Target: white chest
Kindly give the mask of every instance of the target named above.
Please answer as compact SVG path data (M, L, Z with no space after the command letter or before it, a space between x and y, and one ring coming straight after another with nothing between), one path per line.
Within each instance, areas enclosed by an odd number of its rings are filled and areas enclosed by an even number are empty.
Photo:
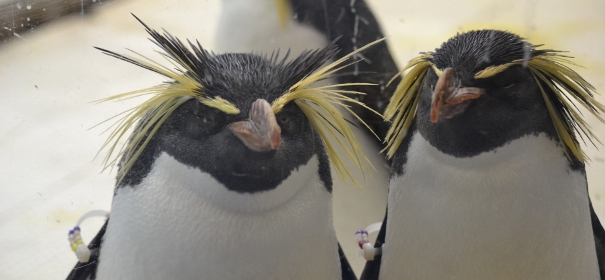
M337 250L337 243L332 224L331 196L318 178L318 162L316 156L297 170L275 190L256 194L241 194L229 191L207 174L180 164L166 153L159 157L149 175L139 186L120 188L113 201L111 217L102 246L97 279L339 279L340 267Z
M598 270L591 226L585 177L579 172L570 171L565 160L556 144L544 135L523 137L496 150L470 158L456 158L443 154L429 144L420 134L416 133L413 137L408 154L408 161L404 168L404 174L391 180L388 204L388 216L385 248L381 268L381 279L598 279Z

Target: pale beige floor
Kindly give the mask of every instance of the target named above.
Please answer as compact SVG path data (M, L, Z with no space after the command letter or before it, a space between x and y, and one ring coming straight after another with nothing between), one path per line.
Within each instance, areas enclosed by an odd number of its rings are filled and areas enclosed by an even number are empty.
M3 84L0 99L0 183L0 279L62 279L76 261L67 244L67 232L82 213L94 209L110 209L114 173L100 173L101 160L92 160L106 136L99 136L103 129L90 127L132 105L126 102L95 105L92 101L115 94L156 84L162 78L103 55L91 46L121 51L126 47L149 54L153 51L140 25L130 15L131 11L154 27L163 27L181 38L195 38L211 49L219 9L217 0L202 1L156 0L119 0L100 7L92 17L72 16L25 34L13 42L0 47L0 78ZM600 91L605 93L605 16L605 1L456 1L414 0L403 1L371 0L372 5L389 37L389 43L400 65L420 52L432 50L457 32L481 28L500 28L517 32L534 43L543 43L552 48L570 51L585 68L576 69ZM386 190L377 186L358 189L335 190L335 222L339 236L357 272L361 270L364 261L356 257L352 231L382 218ZM605 217L605 153L590 146L586 149L593 160L588 169L590 191L597 213ZM102 222L97 220L85 223L84 239L90 239ZM605 126L589 118L597 134L605 139Z

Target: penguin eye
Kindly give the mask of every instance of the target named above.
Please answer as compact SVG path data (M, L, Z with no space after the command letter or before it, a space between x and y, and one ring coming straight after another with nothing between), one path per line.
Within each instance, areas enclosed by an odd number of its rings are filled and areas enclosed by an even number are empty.
M220 111L216 109L202 106L194 115L198 120L198 126L209 133L223 126L226 120L225 114Z
M279 114L276 117L277 120L280 125L281 126L286 125L290 122L291 116L287 113L283 113L283 112Z
M304 119L304 114L293 101L285 106L280 112L275 115L277 122L281 129L282 136L288 135L295 134L299 131L301 131L300 128L303 117Z
M206 115L204 115L199 117L205 125L206 124L211 124L215 122L214 118L211 118L213 117Z
M212 112L210 112L211 109L202 105L200 102L192 102L193 106L192 104L190 111L189 110L190 114L198 119L201 119L203 123L212 123L214 118L212 116Z
M196 112L195 113L196 117L203 123L209 125L209 124L213 124L215 121L215 115L212 111L207 109L208 108L199 108L201 109Z
M299 117L297 113L292 111L291 112L291 108L288 108L288 110L283 110L277 114L276 113L276 118L277 122L281 129L282 133L282 135L288 135L291 133L296 133L293 131L297 131L296 127L300 125L299 121Z
M524 72L517 67L512 67L502 73L498 74L491 79L493 84L493 88L500 89L511 89L516 85L523 81L523 76Z

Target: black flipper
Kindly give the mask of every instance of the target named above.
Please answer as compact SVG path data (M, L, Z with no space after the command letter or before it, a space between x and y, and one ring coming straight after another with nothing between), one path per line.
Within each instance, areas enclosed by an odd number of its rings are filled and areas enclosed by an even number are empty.
M391 170L391 178L397 176L402 176L404 172L404 167L407 162L407 155L411 142L413 136L416 132L417 125L415 120L413 121L399 148L392 159ZM381 265L381 261L382 255L379 255L372 261L367 262L361 275L360 280L371 280L378 279ZM385 243L388 211L388 204L385 212L385 216L380 230L375 242L375 248L380 247Z
M591 201L590 203L590 210L592 226L595 242L597 256L601 279L605 279L605 230L602 225L599 219L594 210Z
M363 271L360 277L360 280L375 280L379 279L379 275L381 264L381 259L382 255L377 255L373 261L367 261ZM385 217L375 242L375 248L379 248L383 245L385 241L387 221L387 215L385 211Z
M98 233L88 246L91 251L91 256L89 262L85 263L78 262L67 277L66 280L92 280L96 279L96 273L97 269L100 250L102 240L104 236L108 222L108 219Z
M345 255L341 248L340 244L338 244L338 250L340 261L341 266L342 278L344 280L356 280L358 279L354 273L354 272L349 263L348 260Z

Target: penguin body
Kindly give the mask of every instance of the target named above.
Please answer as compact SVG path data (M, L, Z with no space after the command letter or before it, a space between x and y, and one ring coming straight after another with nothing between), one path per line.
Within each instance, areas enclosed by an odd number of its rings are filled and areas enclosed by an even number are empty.
M194 44L186 47L180 40L167 33L160 34L143 23L155 44L163 50L162 55L172 63L173 70L145 57L137 58L100 49L106 54L155 72L172 79L164 84L115 96L111 100L146 94L153 96L123 117L108 142L114 142L109 157L123 135L135 126L128 143L121 149L117 184L109 220L91 244L92 257L88 263L78 263L67 279L348 279L350 272L340 269L348 266L336 239L332 218L332 186L330 159L334 159L339 172L347 172L329 137L342 137L337 141L360 166L365 160L347 123L335 107L344 105L339 101L357 102L327 87L317 88L310 86L317 79L322 80L349 57L321 68L339 51L333 44L314 51L308 51L289 61L284 57L245 53L213 54Z
M288 50L295 55L305 49L323 47L332 42L342 50L335 59L377 39L384 37L378 21L365 1L335 0L326 1L318 0L269 0L247 1L223 0L215 38L215 46L218 51L255 52L265 52L276 49ZM350 182L341 179L337 176L333 176L335 195L335 216L338 234L343 244L348 244L347 237L352 235L357 228L359 220L349 218L358 215L370 222L384 215L385 193L388 186L389 164L380 153L381 146L377 138L364 127L360 126L352 129L376 170L371 176L364 178L357 171L357 180L366 180L363 190L352 189ZM356 83L370 83L378 86L347 87L347 90L364 91L366 95L356 97L369 107L380 113L384 110L399 78L388 87L387 83L399 70L390 56L386 42L381 42L372 47L371 51L360 53L353 58L360 61L329 80L319 81L320 84ZM382 140L389 126L381 117L353 104L352 109ZM357 256L357 247L345 246L345 251L354 267L362 268L364 260ZM350 268L350 279L355 279ZM350 116L349 112L342 111L343 115ZM354 122L354 118L346 117Z
M599 279L594 240L591 230L590 213L585 174L578 170L571 170L557 142L545 134L523 136L499 148L468 158L459 158L443 153L429 143L419 132L415 132L411 141L404 170L399 170L400 176L395 175L391 180L388 204L386 238L379 279Z
M181 163L166 153L162 153L156 160L151 171L139 185L117 189L112 206L112 214L104 240L98 271L98 279L170 279L175 277L185 279L340 279L340 265L338 257L338 247L332 224L331 211L331 196L325 184L320 178L318 157L314 156L298 168L274 190L257 193L239 193L228 190L210 175Z
M360 279L600 279L597 255L601 256L601 242L605 235L590 203L582 154L573 133L585 128L562 99L572 97L582 102L596 114L604 108L590 96L592 87L574 72L569 72L554 58L556 51L539 50L512 33L494 30L478 30L457 35L432 52L411 61L406 68L412 71L402 81L385 114L393 123L388 140L388 153L392 160L387 213L375 245L383 248L382 255L367 263ZM581 86L571 93L555 92L555 83L571 88L563 79Z

